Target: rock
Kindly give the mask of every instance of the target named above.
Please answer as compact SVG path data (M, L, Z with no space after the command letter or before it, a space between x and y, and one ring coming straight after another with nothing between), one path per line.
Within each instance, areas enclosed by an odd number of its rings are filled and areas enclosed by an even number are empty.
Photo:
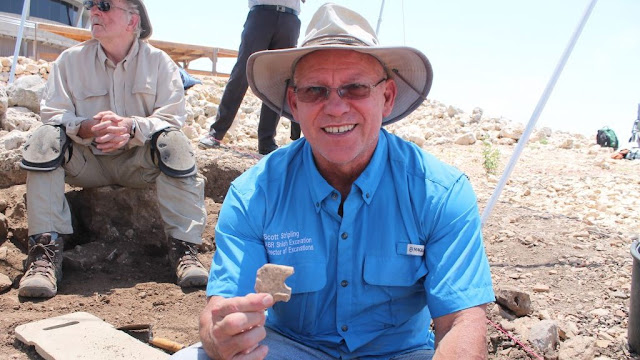
M476 138L474 134L472 133L467 133L463 135L462 135L455 140L455 143L461 145L472 145L476 143Z
M7 275L0 273L0 292L2 292L8 289L12 286L13 282L11 280Z
M545 357L551 357L550 354L554 354L560 341L558 331L558 327L555 321L549 320L543 320L533 326L529 332L529 341L538 352L545 354Z
M447 113L448 117L452 118L456 115L462 112L461 111L461 110L454 107L450 105L447 109Z
M558 147L564 149L572 149L574 146L574 140L572 139L567 139L563 141Z
M559 353L558 360L590 360L594 359L595 355L595 346L596 340L592 338L583 336L577 336L574 338L570 339L563 343L561 343Z
M8 98L6 90L6 87L0 85L0 118L1 120L4 116L7 110L8 106Z
M260 268L259 268L256 275L255 288L256 293L268 293L272 295L275 302L281 301L286 302L290 301L291 292L291 288L285 284L285 280L294 273L294 267L267 263Z
M188 138L193 140L199 138L199 134L197 130L192 126L184 126L182 129L182 131L187 137Z
M500 138L505 138L512 139L516 141L519 140L522 135L524 131L524 130L523 126L519 124L513 124L510 126L506 127L501 130L498 136Z
M216 104L210 103L209 102L205 105L204 109L204 113L206 118L216 116L218 110L218 106Z
M41 125L40 116L36 114L30 110L24 107L10 107L7 111L4 119L1 119L0 122L1 128L8 131L18 130L23 131L28 131L36 128Z
M472 113L470 117L470 123L478 123L480 122L482 117L483 111L481 108L477 107L472 110Z
M27 138L27 134L24 132L18 130L14 130L3 136L0 139L0 144L3 145L6 150L10 150L19 149L23 145Z
M7 239L8 229L6 216L2 213L0 213L0 239ZM0 249L4 249L4 255L6 259L6 248L2 248ZM0 260L2 260L1 257Z
M18 78L16 81L7 88L7 94L9 98L8 103L9 106L21 106L27 108L35 113L40 113L40 101L44 92L46 81L38 75L30 75Z
M22 158L22 152L20 148L17 149L0 152L0 189L15 185L24 184L26 181L26 172L19 167L19 163Z
M156 248L166 247L166 238L163 224L158 208L155 187L143 190L119 187L104 186L106 187L77 190L66 193L74 217L77 221L74 225L75 231L73 240L82 242L93 241L98 241L106 244L118 242L135 242L144 246L150 246ZM146 234L130 240L124 234L129 228L138 234Z
M549 292L550 289L549 286L542 284L536 284L535 286L534 284L533 291L536 292L540 293L543 292Z
M509 286L498 288L496 292L496 302L509 310L519 317L531 314L533 311L529 294L526 293L517 288Z
M595 316L601 317L605 317L609 316L609 310L605 309L594 309L589 313Z

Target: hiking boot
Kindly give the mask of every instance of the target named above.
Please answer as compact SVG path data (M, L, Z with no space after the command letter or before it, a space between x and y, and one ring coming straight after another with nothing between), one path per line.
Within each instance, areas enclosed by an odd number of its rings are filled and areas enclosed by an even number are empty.
M25 273L19 284L19 296L28 297L38 297L49 298L55 296L57 292L57 285L62 279L62 267L63 257L64 237L54 232L49 233L43 233L29 237L29 251L25 266Z
M213 136L211 134L207 134L207 135L200 139L198 143L198 146L203 149L219 148L221 143L221 140L217 139Z
M172 238L169 238L169 261L176 271L177 283L180 287L188 287L205 286L208 281L208 272L199 260L197 256L197 250L195 244L190 243Z

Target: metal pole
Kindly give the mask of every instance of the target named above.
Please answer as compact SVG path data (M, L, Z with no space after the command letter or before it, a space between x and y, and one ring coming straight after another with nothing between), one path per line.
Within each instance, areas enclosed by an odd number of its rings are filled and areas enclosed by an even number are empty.
M21 46L23 35L24 28L27 14L29 11L30 4L30 0L24 0L23 9L22 11L21 22L17 36L16 41L11 69L10 71L9 84L13 83L15 74L15 69L17 64L19 52Z
M482 224L485 224L507 181L510 176L521 153L526 144L535 125L567 61L597 1L593 0L586 9L580 22L574 32L560 60L555 69L553 74L546 87L528 123L526 128L518 142L514 152L495 190L487 204L483 212L481 219Z
M376 29L376 36L380 35L379 34L379 31L382 20L382 16L385 2L385 0L382 0L382 2L379 16Z

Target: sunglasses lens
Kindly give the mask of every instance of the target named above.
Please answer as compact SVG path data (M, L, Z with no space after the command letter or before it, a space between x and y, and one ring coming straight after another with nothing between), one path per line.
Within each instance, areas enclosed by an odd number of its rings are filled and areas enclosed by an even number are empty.
M300 102L313 103L326 98L330 89L326 87L318 86L311 86L307 87L302 87L297 89L296 93Z
M339 88L339 93L341 97L353 100L358 100L366 98L370 95L371 88L369 86L361 84L357 84L348 84L344 85Z
M93 2L95 1L86 1L83 3L85 10L90 10L94 7L92 6L97 6L98 10L105 12L109 11L111 7L110 3L105 1Z
M296 89L296 93L299 101L307 103L314 103L328 99L331 88L323 86L310 86L306 87L301 87ZM370 96L372 86L365 85L363 84L353 83L343 85L338 88L337 92L340 98L352 100L359 100L364 99Z
M110 3L105 1L101 1L97 3L98 9L103 12L106 12L110 10Z

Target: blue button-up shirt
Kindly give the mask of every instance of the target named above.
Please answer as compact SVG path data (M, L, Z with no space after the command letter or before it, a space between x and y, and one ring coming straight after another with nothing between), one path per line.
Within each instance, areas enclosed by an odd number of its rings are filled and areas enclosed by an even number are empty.
M254 292L256 270L267 262L292 266L295 272L286 282L292 289L291 301L276 303L267 316L267 326L308 346L317 348L339 358L383 358L409 350L433 348L433 335L429 330L431 319L494 300L489 267L483 246L476 197L465 175L411 144L381 129L377 147L369 164L353 185L343 205L343 216L338 214L342 197L321 175L315 165L310 145L304 138L266 157L232 183L219 215L216 231L216 248L206 295L241 296Z

